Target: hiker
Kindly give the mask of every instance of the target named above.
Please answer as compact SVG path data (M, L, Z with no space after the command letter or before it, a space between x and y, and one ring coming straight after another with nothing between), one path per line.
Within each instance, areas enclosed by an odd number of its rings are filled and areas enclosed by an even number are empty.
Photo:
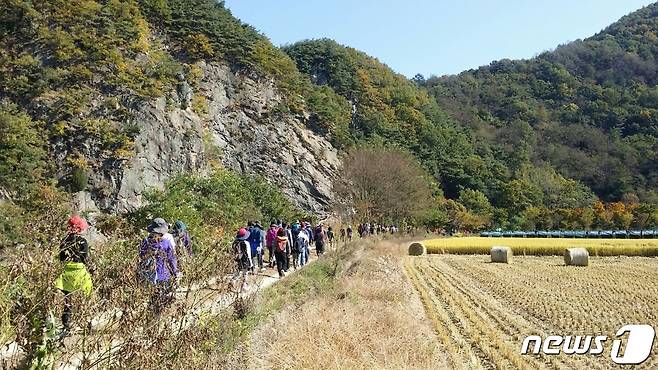
M283 223L281 227L285 230L288 241L286 249L286 253L284 272L288 272L290 266L290 262L292 251L292 250L294 243L293 237L291 229L287 223Z
M306 243L305 252L305 263L308 263L310 256L310 246L313 240L313 233L311 224L309 222L305 222L304 225L303 231L307 234L308 238L308 243Z
M331 225L326 232L327 239L329 243L330 248L334 249L333 248L334 235Z
M154 290L151 298L150 305L156 315L159 315L162 311L173 299L173 294L175 290L175 280L178 275L178 266L174 248L169 239L165 238L165 234L168 234L168 225L160 218L156 218L147 228L149 235L142 241L139 251L140 263L139 270L142 281L149 284Z
M346 231L347 233L347 237L350 242L352 241L353 234L353 230L351 225L349 225Z
M280 278L284 277L284 271L286 264L286 251L288 247L288 238L286 230L282 227L277 230L277 235L274 250L277 269Z
M273 252L274 250L274 244L276 243L276 239L278 228L276 221L272 221L266 235L266 241L268 252L268 264L270 268L274 266L275 261Z
M305 265L308 261L308 246L309 244L308 233L303 229L307 226L303 225L302 228L298 234L297 241L296 240L298 260L297 264L300 268Z
M192 249L191 243L191 239L187 230L187 226L181 220L177 220L174 224L172 231L172 236L173 236L175 245L178 245L180 249L176 255L178 264L179 271L183 271L187 266L193 254Z
M176 245L181 246L185 255L189 257L193 255L192 247L191 242L191 238L188 233L186 224L181 221L182 220L177 220L174 225L172 232L174 239L174 246Z
M249 224L248 230L250 234L248 241L250 246L251 252L252 263L251 272L254 273L255 266L258 265L259 271L262 271L263 267L263 249L265 244L265 240L264 231L259 221L255 221Z
M252 268L251 252L251 248L248 241L250 234L248 230L244 228L240 228L237 233L234 241L232 244L232 253L233 253L236 270L232 278L232 285L238 278L242 279L238 292L246 290L248 288L247 279L247 272Z
M322 223L319 223L316 228L314 233L315 239L316 253L319 258L324 252L324 248L326 243L327 237L326 232L324 231Z
M291 234L292 238L291 249L292 258L294 269L296 270L298 266L298 259L299 253L298 238L301 232L301 225L298 220L291 226Z
M63 327L63 335L67 334L70 328L70 321L72 313L72 294L77 291L81 291L85 296L90 296L93 288L92 279L86 267L87 259L89 255L89 246L87 240L80 235L88 226L86 220L77 215L73 215L68 221L67 229L68 233L67 237L60 243L59 259L63 264L63 271L55 281L55 287L64 293L64 308L61 319Z

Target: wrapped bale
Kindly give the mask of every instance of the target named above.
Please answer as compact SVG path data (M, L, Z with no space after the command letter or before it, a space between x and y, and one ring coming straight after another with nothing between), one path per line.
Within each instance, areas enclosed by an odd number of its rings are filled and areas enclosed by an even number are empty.
M414 242L409 246L408 251L409 255L416 256L425 255L426 253L426 247L422 244L418 242Z
M511 248L503 246L493 246L490 251L491 258L491 262L496 263L509 263L513 254Z
M564 253L564 257L565 265L578 266L588 266L589 254L586 248L567 248Z

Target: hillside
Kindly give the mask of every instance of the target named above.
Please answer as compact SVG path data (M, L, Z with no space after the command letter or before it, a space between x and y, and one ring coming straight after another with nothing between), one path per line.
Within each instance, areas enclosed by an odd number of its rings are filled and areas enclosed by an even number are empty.
M553 228L572 215L583 228L590 224L582 219L583 211L596 202L624 202L627 209L636 208L638 203L658 204L658 101L656 49L658 3L625 17L592 38L568 44L529 60L504 60L454 76L424 78L420 75L410 81L369 55L327 39L302 41L282 48L296 63L299 70L308 75L315 84L331 88L351 103L350 131L357 142L380 143L401 147L413 153L440 184L445 196L466 206L466 210L484 216L485 223L506 227L533 227L530 218L553 218L556 222L541 223ZM644 209L655 218L655 205ZM446 204L446 210L450 218L451 204Z
M547 162L563 176L581 181L605 201L620 200L625 194L633 193L643 200L654 203L658 202L658 87L658 4L653 4L624 17L593 37L564 45L529 60L501 60L475 70L466 71L456 76L434 77L419 82L453 118L467 125L492 147L496 158L517 169L518 151L523 147L522 162L535 164Z
M178 174L202 174L220 165L242 173L264 176L279 187L299 206L309 211L325 212L332 199L331 180L339 165L335 146L341 134L340 125L318 111L324 108L314 98L328 104L339 97L315 87L297 71L291 60L251 27L234 18L223 5L212 0L170 1L136 0L100 2L89 0L72 1L10 1L0 3L0 114L3 132L18 133L0 145L0 194L15 203L25 202L42 185L51 184L76 195L84 210L131 212L141 207L143 193L152 187L162 188L166 180Z
M592 38L568 44L530 60L499 62L455 76L407 79L366 54L326 39L303 41L278 49L254 29L232 16L222 3L211 0L133 0L102 2L88 0L35 2L15 0L0 4L0 130L4 133L0 147L0 203L9 201L14 215L38 208L32 201L43 198L44 187L74 200L73 207L78 211L131 213L139 210L150 188L163 189L166 182L178 175L204 175L221 166L241 174L263 176L304 210L325 215L334 205L333 181L340 176L340 155L356 146L395 147L411 153L432 179L434 213L427 219L412 221L436 227L476 230L488 227L533 227L529 219L552 219L545 228L590 228L594 209L623 209L624 213L635 212L635 220L655 219L658 197L657 150L658 93L656 89L656 4L631 14ZM598 199L604 202L624 201L623 207L597 204Z

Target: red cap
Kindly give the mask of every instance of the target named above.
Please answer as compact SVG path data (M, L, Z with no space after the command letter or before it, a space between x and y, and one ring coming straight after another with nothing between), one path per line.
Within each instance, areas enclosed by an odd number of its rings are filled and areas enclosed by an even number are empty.
M248 231L244 228L240 228L238 232L237 237L242 239L243 237L245 240L248 234Z
M88 225L85 219L77 215L74 215L69 219L68 224L69 229L70 229L76 232L81 232L87 229Z

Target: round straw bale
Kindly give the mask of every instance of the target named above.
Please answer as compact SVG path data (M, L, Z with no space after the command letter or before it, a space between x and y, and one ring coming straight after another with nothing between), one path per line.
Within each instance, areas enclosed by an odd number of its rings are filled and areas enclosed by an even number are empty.
M408 251L409 255L416 256L425 255L426 253L426 247L422 244L419 242L414 242L409 246Z
M565 265L580 266L588 266L589 254L586 248L567 248L564 253L564 257Z
M490 251L491 258L491 262L500 263L509 263L513 254L512 249L508 247L504 246L493 246Z

